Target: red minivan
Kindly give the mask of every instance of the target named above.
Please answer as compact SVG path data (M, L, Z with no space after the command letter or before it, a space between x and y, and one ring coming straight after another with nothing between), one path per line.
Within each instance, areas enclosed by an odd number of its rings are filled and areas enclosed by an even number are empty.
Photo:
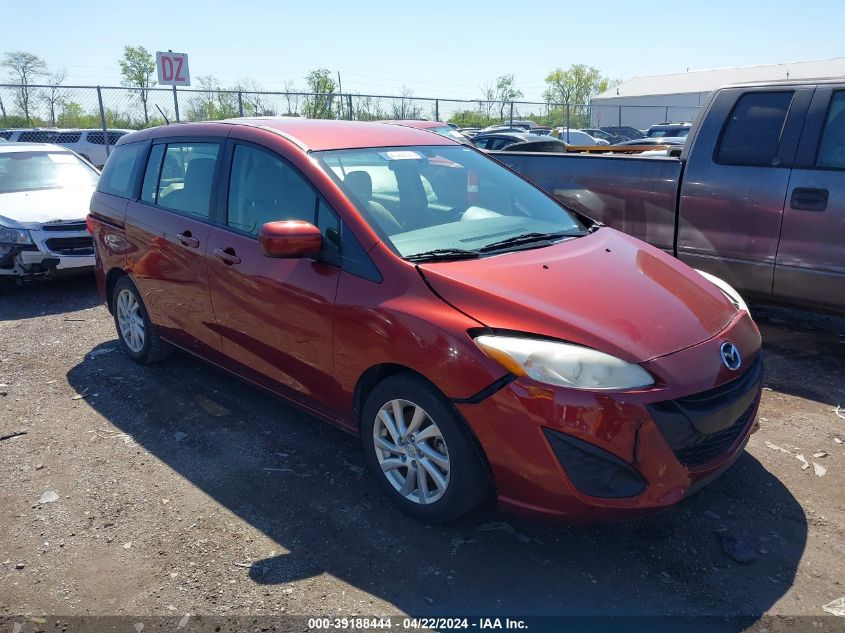
M122 136L108 160L91 203L89 226L95 240L97 286L114 317L122 349L139 364L161 361L177 346L360 436L366 462L388 497L419 519L444 523L469 511L492 493L506 510L573 521L614 520L674 504L724 471L740 454L753 427L761 390L761 336L740 296L720 280L704 276L657 249L562 207L555 199L478 150L423 130L379 124L274 118L166 125Z

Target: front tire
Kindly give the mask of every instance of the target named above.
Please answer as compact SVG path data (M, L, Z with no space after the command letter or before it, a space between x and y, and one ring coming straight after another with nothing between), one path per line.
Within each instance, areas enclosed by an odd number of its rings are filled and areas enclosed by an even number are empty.
M140 364L150 364L162 361L172 354L172 347L159 337L155 327L150 320L139 291L135 285L128 276L123 276L115 283L112 293L112 304L114 320L118 336L121 346L130 358Z
M402 373L389 377L377 385L366 399L361 418L361 437L367 466L387 495L403 510L419 519L432 523L447 523L470 511L483 501L490 491L490 482L467 430L447 400L428 382L413 374Z

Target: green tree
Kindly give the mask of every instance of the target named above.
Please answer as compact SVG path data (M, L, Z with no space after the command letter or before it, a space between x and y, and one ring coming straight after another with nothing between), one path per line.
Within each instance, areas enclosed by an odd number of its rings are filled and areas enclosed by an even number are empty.
M308 92L313 93L305 97L304 112L305 116L311 118L334 118L333 103L337 86L328 69L318 69L310 72L305 78Z
M99 128L101 124L99 115L86 114L82 106L78 102L70 101L64 103L57 118L56 124L60 127L92 127Z
M9 79L11 83L18 84L14 91L14 102L20 109L28 125L31 125L31 111L32 89L30 85L37 78L43 76L47 73L46 62L40 57L25 51L14 51L5 53L1 66L7 69Z
M557 104L570 104L581 105L589 103L590 99L597 94L606 90L618 82L602 76L601 72L596 68L582 64L575 64L566 69L558 68L549 73L545 80L547 87L543 95L547 102Z
M123 77L122 85L135 89L137 95L142 105L145 124L149 124L148 99L148 90L157 83L154 77L156 70L155 60L151 53L142 46L125 46L123 57L119 62L121 73Z
M515 78L513 74L499 76L496 80L495 93L495 99L498 103L500 112L500 118L505 119L505 111L509 103L523 97L523 92L515 86Z
M479 102L479 110L464 110L455 112L452 116L448 117L447 121L461 127L477 127L481 128L486 127L494 123L493 119L485 113L484 109L487 102Z

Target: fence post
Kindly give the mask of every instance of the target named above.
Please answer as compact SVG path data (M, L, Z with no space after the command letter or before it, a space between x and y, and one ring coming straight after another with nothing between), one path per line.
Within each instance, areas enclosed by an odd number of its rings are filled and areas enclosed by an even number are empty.
M569 142L570 138L570 132L569 134L570 126L570 104L567 100L565 109L566 117L566 142Z
M514 103L512 100L510 103L510 123L511 127L513 125L514 107Z
M439 121L440 120L439 113L439 99L435 99L435 121Z
M352 95L350 92L349 94L347 94L348 113L349 119L350 121L354 120L353 104Z
M668 107L670 106L666 105L668 106L665 106L665 111L664 122L669 122Z
M97 92L101 122L101 125L104 136L104 141L106 153L106 157L108 158L110 154L110 148L108 136L107 125L102 97L101 86L96 87Z
M618 127L621 128L622 126L622 105L618 106Z
M242 97L242 93L240 90L238 93L238 101L239 115L240 117L244 117L243 101Z
M173 85L173 94L174 102L175 118L176 122L180 122L179 106L178 101L177 89L175 85Z

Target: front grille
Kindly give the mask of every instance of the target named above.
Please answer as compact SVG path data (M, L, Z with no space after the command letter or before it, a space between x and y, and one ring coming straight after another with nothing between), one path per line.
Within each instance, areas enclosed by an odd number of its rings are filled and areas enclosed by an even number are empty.
M51 253L66 255L76 255L80 256L87 255L93 255L93 241L91 236L81 236L79 237L55 238L51 238L45 241L45 245Z
M707 463L728 451L751 422L751 417L757 403L763 368L762 355L758 354L757 358L742 376L721 386L691 396L649 405L648 409L679 461L688 466L697 466Z
M67 222L47 224L42 225L42 230L49 232L56 232L83 231L87 230L85 221L78 221L74 222Z
M675 453L680 461L685 464L694 466L704 464L726 452L734 443L748 423L749 417L754 410L753 404L734 424L722 430L712 434L696 437L687 447L675 449Z

